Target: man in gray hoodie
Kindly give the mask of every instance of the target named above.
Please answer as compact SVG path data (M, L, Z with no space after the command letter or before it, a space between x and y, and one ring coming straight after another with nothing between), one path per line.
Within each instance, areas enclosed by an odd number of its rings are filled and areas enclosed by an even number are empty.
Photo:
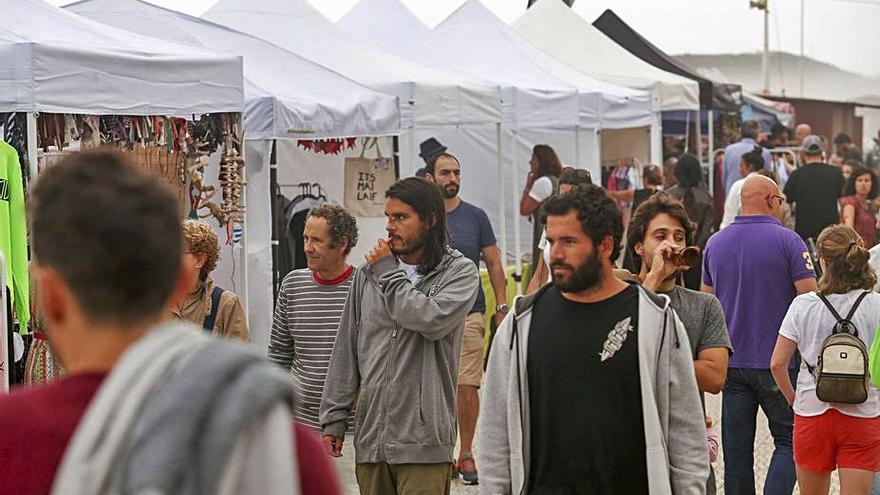
M481 456L481 493L486 495L532 493L648 494L705 494L709 467L704 421L687 334L666 297L654 294L637 285L630 285L614 277L612 261L619 253L623 229L621 215L613 201L597 186L581 186L567 195L547 200L547 239L551 246L550 267L554 280L529 296L517 298L514 310L505 318L494 340L484 386L483 406L480 413L478 450Z
M348 414L356 406L354 438L356 471L361 494L444 494L449 492L449 477L456 435L456 390L465 319L476 298L480 278L475 264L448 246L445 207L439 187L420 178L406 178L392 185L386 193L387 239L380 239L354 276L331 357L319 415L325 447L332 456L340 457Z

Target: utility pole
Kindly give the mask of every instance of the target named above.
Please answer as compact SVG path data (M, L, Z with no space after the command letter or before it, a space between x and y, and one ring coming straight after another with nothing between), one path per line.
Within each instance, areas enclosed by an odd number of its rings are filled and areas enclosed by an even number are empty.
M799 85L800 91L800 96L804 98L804 39L805 17L805 0L801 0L800 11L800 48L799 69L800 81Z
M763 95L769 95L769 72L768 68L769 50L769 0L750 0L749 4L750 8L754 8L759 10L763 10L764 14L763 50L762 63Z

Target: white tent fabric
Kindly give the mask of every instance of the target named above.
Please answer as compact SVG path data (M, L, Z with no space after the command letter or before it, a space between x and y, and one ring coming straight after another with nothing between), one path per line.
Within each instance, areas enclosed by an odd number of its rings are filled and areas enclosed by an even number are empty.
M96 114L161 115L242 111L244 101L241 57L229 54L218 54L140 36L81 18L41 0L18 0L3 3L4 26L0 35L0 111Z
M365 39L377 46L393 49L397 54L443 69L463 72L471 76L501 83L505 105L504 123L507 128L523 128L536 127L561 128L579 125L584 128L607 128L632 127L651 124L651 104L648 94L598 81L563 64L536 49L488 10L477 0L469 0L431 32L413 16L399 0L363 0L338 23L360 39ZM576 102L578 114L573 116Z
M422 24L397 0L368 0L361 2L340 21L340 26L350 30L356 39L362 39L376 46L385 46L393 49L393 53L409 60L424 63L442 71L454 71L481 79L498 83L501 87L503 106L502 120L506 128L525 128L539 126L562 129L574 129L579 123L578 89L548 74L532 63L510 62L510 48L507 40L485 32L476 37L470 32L458 36L453 33L433 33ZM597 126L599 109L598 94L587 94L584 99L591 100L583 109L590 128Z
M332 71L261 39L206 20L169 10L138 0L83 0L64 8L79 15L105 24L183 44L244 56L245 96L245 139L314 138L397 134L399 130L399 112L395 97L370 90Z
M431 69L388 54L349 37L328 20L305 0L219 0L203 17L257 36L342 74L375 90L400 97L402 127L407 128L413 125L461 125L500 122L499 89L491 84Z
M658 98L659 109L663 111L676 110L699 110L699 87L695 81L655 68L630 53L593 26L559 0L538 0L526 13L513 23L513 28L537 47L564 63L601 80L651 92Z
M634 90L597 80L554 59L536 48L497 17L478 0L469 0L436 27L431 41L443 48L445 68L460 67L469 74L489 80L516 83L516 86L542 88L539 84L554 83L575 88L578 92L579 108L578 125L582 128L625 128L652 125L652 117L650 95L642 91ZM547 119L525 123L517 120L515 127L533 127L537 124L547 127Z

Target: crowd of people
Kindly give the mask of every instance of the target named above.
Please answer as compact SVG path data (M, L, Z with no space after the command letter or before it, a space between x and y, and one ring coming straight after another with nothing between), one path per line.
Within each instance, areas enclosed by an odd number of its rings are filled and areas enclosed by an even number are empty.
M308 266L285 275L278 294L267 350L240 345L250 334L239 298L212 281L220 250L212 230L200 222L179 220L174 197L114 151L76 153L42 175L30 197L34 270L41 323L65 376L44 386L25 389L0 399L0 424L16 425L0 436L0 493L202 493L335 494L356 482L362 495L448 494L453 475L487 494L711 494L716 492L714 465L723 450L725 494L755 494L754 451L758 408L766 415L775 446L763 487L766 494L828 494L831 472L838 469L842 493L869 495L880 464L880 364L875 338L880 322L875 256L877 178L872 169L856 166L846 180L840 166L826 163L826 141L799 126L801 167L789 170L781 187L773 155L758 143L757 124L744 121L741 141L725 149L722 182L727 187L723 218L716 218L713 199L703 188L702 166L688 153L669 163L677 184L670 188L663 167L647 167L643 188L606 192L586 170L564 166L550 145L535 145L519 209L533 223L532 277L526 293L508 307L507 276L486 211L460 197L469 168L433 137L421 145L425 168L385 190L386 237L363 240L355 218L341 205L326 203L310 208L302 237ZM722 393L722 418L707 416L704 395ZM488 307L478 271L485 266L496 306ZM348 258L359 242L371 243L364 262ZM851 142L836 138L839 152L856 159ZM627 225L620 203L635 203ZM784 222L793 210L793 230Z

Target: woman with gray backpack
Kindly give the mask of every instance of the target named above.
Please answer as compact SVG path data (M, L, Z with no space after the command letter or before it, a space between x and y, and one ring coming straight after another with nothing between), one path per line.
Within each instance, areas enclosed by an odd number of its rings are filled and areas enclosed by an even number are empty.
M844 224L826 227L819 236L817 246L822 272L817 292L805 293L794 299L782 323L771 361L772 374L780 390L794 410L794 456L801 495L829 493L832 470L838 469L842 493L870 495L874 472L880 471L880 391L871 382L868 367L868 350L872 345L880 320L880 294L871 291L878 279L868 264L869 254L860 235ZM802 357L795 392L788 371L796 350Z

